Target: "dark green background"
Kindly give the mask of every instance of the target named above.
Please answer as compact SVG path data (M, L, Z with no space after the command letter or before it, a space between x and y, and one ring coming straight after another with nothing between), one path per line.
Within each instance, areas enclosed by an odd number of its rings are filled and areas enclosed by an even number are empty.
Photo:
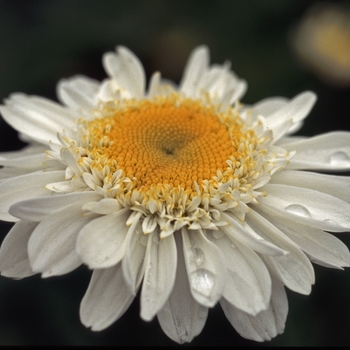
M242 102L253 103L268 96L282 96L291 97L305 90L317 92L318 101L299 134L312 135L337 129L350 130L350 89L334 87L320 80L301 66L291 50L289 39L292 29L314 1L300 0L214 0L210 1L184 0L115 1L109 0L43 0L39 1L0 0L0 99L6 98L10 93L19 91L55 99L55 85L60 78L83 74L100 80L105 77L101 62L101 55L119 45L125 45L138 55L145 66L147 76L159 69L165 77L179 81L187 57L192 48L200 44L207 44L211 50L212 62L221 63L229 59L235 72L248 81L248 91ZM0 277L0 345L176 345L163 334L156 319L148 324L139 318L139 299L135 301L123 317L105 331L95 333L81 326L78 313L80 301L87 287L91 272L84 266L66 276L42 279L38 276L16 281ZM189 345L306 346L323 346L350 345L350 268L344 271L332 270L316 266L316 283L310 296L304 296L288 291L290 309L285 332L270 342L256 343L241 338L225 318L219 306L211 310L204 331ZM17 139L16 132L0 120L0 151L19 149L22 145ZM1 240L12 225L1 223ZM350 234L337 235L350 247ZM349 1L335 1L350 7Z

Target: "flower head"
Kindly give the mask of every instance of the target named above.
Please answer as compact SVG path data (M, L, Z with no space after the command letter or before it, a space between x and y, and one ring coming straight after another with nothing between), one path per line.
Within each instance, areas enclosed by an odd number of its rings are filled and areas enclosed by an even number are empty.
M207 47L199 47L192 53L179 86L163 81L159 73L154 73L146 90L144 71L138 59L126 48L118 47L117 52L104 54L103 63L109 77L101 83L79 76L58 83L58 96L62 105L40 97L13 93L1 108L2 117L30 143L24 150L1 154L0 219L16 222L3 242L0 252L0 268L2 276L22 278L38 273L45 277L66 274L84 263L94 272L80 308L81 322L96 331L104 329L122 316L140 289L141 319L150 320L157 316L163 331L177 343L189 342L200 333L206 321L208 310L219 302L231 324L243 337L258 341L269 340L283 331L288 309L285 287L302 294L309 294L315 278L311 262L334 268L350 266L350 253L344 244L326 231L342 232L350 229L350 178L320 174L309 170L329 171L350 169L350 133L335 132L307 139L289 136L300 128L316 99L312 92L305 92L290 100L283 98L266 99L252 106L244 106L238 100L245 91L247 85L230 70L229 64L210 66Z

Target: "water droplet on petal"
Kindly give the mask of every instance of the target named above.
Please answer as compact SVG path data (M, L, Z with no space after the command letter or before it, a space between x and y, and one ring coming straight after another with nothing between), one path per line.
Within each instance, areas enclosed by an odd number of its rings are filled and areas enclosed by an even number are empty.
M213 235L214 238L219 239L224 236L225 233L221 230L216 230L218 231L213 231L212 235Z
M294 214L305 217L310 218L311 218L311 215L308 209L301 205L297 204L293 204L283 208L287 211Z
M350 158L345 152L341 151L338 151L336 152L330 156L329 160L330 164L335 165L343 165L344 163L348 163L350 162Z
M196 247L192 247L191 250L191 257L192 259L198 267L203 261L204 259L204 253L200 248Z
M200 294L201 294L205 296L210 296L212 290L214 286L215 279L214 278L214 274L211 272L205 269L199 269L195 271L190 275L190 282L193 289Z

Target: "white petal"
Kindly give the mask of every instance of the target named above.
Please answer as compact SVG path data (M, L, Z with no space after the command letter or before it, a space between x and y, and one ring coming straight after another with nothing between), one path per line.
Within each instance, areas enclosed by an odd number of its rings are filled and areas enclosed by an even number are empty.
M250 315L238 309L231 305L224 299L221 300L221 305L226 316L232 325L241 336L247 339L263 342L262 341L270 340L278 334L283 333L288 312L288 300L283 285L278 281L272 278L272 294L269 308L261 312L255 316Z
M177 254L175 241L173 234L163 239L160 239L158 231L157 230L149 234L145 260L145 272L142 286L141 299L141 318L149 322L160 310L165 304L174 286L177 262Z
M282 123L283 125L286 121L291 120L293 124L302 121L308 114L316 101L316 95L313 93L308 91L300 94L295 97L284 106L268 116L266 120L266 124L269 129L273 130L274 134L274 140L280 139L281 135L275 138L275 130L277 130ZM287 132L289 128L287 128L286 131Z
M120 318L130 305L134 298L126 286L123 277L121 265L120 264L111 268L99 270L94 270L88 289L81 303L80 310L80 317L82 322L86 327L90 327L94 331L100 331L106 328Z
M224 298L237 308L250 314L256 314L267 307L269 303L271 292L271 281L269 273L264 263L254 251L239 243L234 244L226 235L216 240L210 232L208 236L214 244L216 244L225 258L229 275L226 280L226 285L223 294Z
M33 271L42 273L42 277L46 277L65 274L80 266L82 262L76 251L76 240L79 232L92 218L82 216L81 204L73 204L48 216L37 226L29 240L28 247L28 252Z
M42 153L23 156L24 157L12 158L13 157L9 158L0 157L0 164L4 166L17 167L29 169L38 168L42 167L45 160L47 160L47 156L46 154L42 152Z
M278 184L282 184L304 188L312 189L321 192L326 193L350 203L350 177L346 176L341 176L321 174L317 173L304 171L285 170L274 174L270 182L271 183Z
M161 81L161 75L159 72L155 72L151 77L150 79L148 92L149 98L151 98L158 94L159 92Z
M135 295L138 288L141 283L144 273L145 266L144 262L146 251L147 241L147 237L142 233L141 224L138 217L132 224L129 229L126 241L126 252L124 257L122 261L122 266L123 270L124 278L131 292Z
M52 172L37 172L19 176L14 178L3 181L0 185L0 219L6 221L14 221L18 220L8 213L10 206L15 203L24 200L34 197L43 196L50 196L52 193L44 187L46 184L64 178L64 171L54 171Z
M199 231L193 231L187 232L186 228L181 229L183 240L183 245L185 261L190 284L191 292L197 302L207 307L213 307L221 297L224 289L227 272L225 262L219 249L212 243Z
M128 229L126 222L130 214L130 210L126 208L116 212L93 220L82 228L78 236L77 243L77 251L84 263L88 265L90 269L99 268L108 268L117 264L118 264L125 254L125 240Z
M349 250L345 244L331 234L324 232L320 229L308 226L295 222L284 220L280 217L275 215L274 217L268 216L268 220L273 220L273 223L285 234L298 245L299 245L302 250L307 253L311 260L311 261L324 266L335 268L341 268L345 266L350 266L350 255Z
M252 231L248 231L244 228L243 223L240 223L233 218L232 216L225 213L221 213L221 217L223 221L227 221L229 224L229 226L224 226L221 228L231 239L231 237L236 241L238 241L257 252L266 255L284 255L285 253L283 250L267 241Z
M264 258L276 274L288 288L298 293L305 294L309 294L311 291L311 286L315 281L314 271L312 265L309 260L296 244L287 237L272 224L259 214L252 210L246 217L247 224L249 224L259 235L264 236L283 249L289 252L286 256L276 257L265 256Z
M350 227L350 218L349 214L350 210L350 204L342 200L327 194L310 189L278 184L267 184L264 188L269 195L260 199L260 203L264 204L291 212L294 214L298 211L301 217L311 218L320 223L320 226L330 220L339 225L344 227L343 231L347 231Z
M10 207L9 212L12 215L18 218L38 222L44 220L46 216L51 214L71 204L76 204L80 203L82 207L84 203L91 200L97 200L101 197L94 192L81 192L57 195L53 195L48 197L38 197L25 200L16 203Z
M30 266L27 249L29 237L37 225L36 223L25 221L18 221L12 228L6 236L2 243L0 251L0 266L1 276L10 277L18 279L30 276L34 274Z
M12 127L26 135L27 135L41 143L47 144L51 141L57 144L57 133L60 132L74 130L74 122L79 116L72 111L65 108L56 103L44 98L33 96L27 96L23 94L12 94L9 99L5 100L5 106L1 106L0 110L4 118Z
M175 233L175 238L176 242L178 259L177 260L177 267L175 284L166 304L161 311L157 314L158 320L162 329L172 340L181 344L187 342L191 342L193 338L201 332L205 324L209 310L195 301L191 295L189 283L184 259L181 235Z
M275 97L271 98L267 98L262 100L251 106L248 106L248 109L251 110L254 115L261 115L267 118L275 112L280 109L287 105L288 101L288 99L283 97Z
M199 83L202 76L206 73L209 62L209 52L207 46L199 46L191 52L188 61L184 70L183 77L180 84L180 91L189 96L190 96L196 92Z
M117 85L126 90L130 92L133 97L140 99L144 96L145 88L145 75L143 67L141 63L137 57L127 48L122 46L117 46L117 55L113 53L108 53L103 56L103 62L105 69L109 75L113 78Z
M301 169L308 170L312 169L317 170L350 170L350 132L332 132L306 139L299 140L294 142L289 142L285 144L281 143L279 145L289 151L297 151L296 155L291 160L287 167L289 169Z
M79 111L81 108L90 109L94 108L96 93L97 95L100 84L98 81L82 76L77 76L67 79L63 79L58 83L57 88L57 94L60 101L67 106L77 110Z
M328 220L324 221L320 221L309 217L304 207L298 205L294 205L287 210L283 209L283 205L281 208L281 204L278 200L271 205L265 202L258 206L254 206L254 210L258 212L263 214L263 216L276 217L276 219L293 223L296 222L304 225L322 229L323 230L333 232L343 232L345 231L344 227L340 225L333 221ZM293 210L289 209L292 208Z

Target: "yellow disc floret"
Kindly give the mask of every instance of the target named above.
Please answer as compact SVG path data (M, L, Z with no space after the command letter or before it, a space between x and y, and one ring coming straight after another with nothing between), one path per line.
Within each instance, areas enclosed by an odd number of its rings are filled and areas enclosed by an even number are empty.
M212 108L204 108L199 102L188 99L182 101L179 106L174 99L167 99L158 101L143 100L134 105L116 111L114 115L91 121L87 125L90 134L89 155L97 164L102 161L108 165L113 172L121 168L125 176L132 180L135 189L145 192L155 185L166 185L194 190L194 182L201 184L203 180L209 180L215 176L218 171L224 172L227 167L227 160L238 154L231 139L230 132L239 133L239 125L227 125L222 123ZM105 146L101 147L100 139L108 140Z

